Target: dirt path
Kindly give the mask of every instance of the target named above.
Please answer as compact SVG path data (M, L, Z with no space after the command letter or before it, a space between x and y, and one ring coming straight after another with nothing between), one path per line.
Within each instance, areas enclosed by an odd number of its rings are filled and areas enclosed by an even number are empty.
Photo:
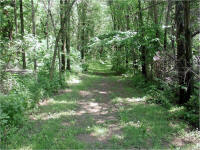
M79 106L77 113L80 116L79 121L77 125L78 125L85 128L90 127L90 124L88 123L86 118L91 118L93 121L93 126L97 126L102 127L102 129L100 128L90 133L78 135L78 139L86 143L93 144L101 143L104 147L108 147L105 145L109 145L109 139L110 141L113 136L122 136L121 125L120 127L119 121L119 117L117 113L118 109L117 105L113 104L112 99L113 101L113 97L121 96L130 96L130 93L127 93L126 88L124 88L128 85L122 81L118 80L114 80L111 78L104 76L102 76L100 80L94 82L91 87L90 87L86 90L80 90L81 100L78 102ZM113 92L114 93L116 94L113 96Z
M191 139L185 141L185 137L173 139L181 131L186 129L185 123L171 121L170 119L169 111L157 105L145 103L146 96L142 89L131 87L132 82L119 76L108 76L104 74L93 75L91 74L83 74L79 76L72 76L68 82L70 88L62 90L55 96L40 104L39 111L33 113L30 117L29 121L26 126L19 131L17 135L13 135L11 142L8 148L17 149L137 149L160 148L181 147L194 142L199 142Z

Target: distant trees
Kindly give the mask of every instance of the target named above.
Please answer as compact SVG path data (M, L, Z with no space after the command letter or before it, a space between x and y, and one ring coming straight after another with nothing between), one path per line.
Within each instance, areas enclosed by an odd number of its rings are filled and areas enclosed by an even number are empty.
M125 44L126 54L131 53L133 54L132 61L132 66L141 66L138 68L134 68L134 70L139 69L144 76L148 80L158 78L164 80L168 77L178 82L179 87L179 104L185 104L190 99L193 89L194 72L193 69L193 59L192 44L191 37L192 39L191 19L190 14L191 10L191 6L198 2L184 1L178 1L174 2L170 0L166 2L161 2L156 0L152 0L147 2L139 0L133 1L126 0L122 2L118 0L114 1L113 0L109 0L108 5L110 8L110 14L112 19L113 25L113 30L117 31L121 31L125 30L124 23L128 25L126 30L137 31L137 35L133 38L128 39L120 43L118 43L116 47L123 47ZM122 50L119 55L114 58L119 60L123 55L123 59L121 63L117 63L119 68L123 61L126 60L126 65L130 57L124 56ZM176 80L173 76L170 71L171 69L177 72ZM164 11L164 8L166 8L166 15L161 15L164 13L158 13ZM176 24L176 33L175 35L174 28L174 19ZM124 15L125 10L129 10L129 14ZM175 48L175 40L174 36L176 36L176 40L177 48ZM128 48L129 43L133 43ZM117 49L117 53L119 53L119 49ZM173 32L169 33L170 29ZM195 9L194 5L192 9ZM173 20L173 15L175 17Z
M196 36L199 32L197 21L197 15L190 15L191 12L195 13L198 8L198 1L177 1L175 2L171 0L165 1L152 0L148 1L134 0L107 0L108 3L91 0L61 0L57 1L45 0L4 0L0 2L1 6L1 19L2 21L0 29L1 49L2 49L0 59L3 63L4 68L8 68L9 64L13 67L17 65L25 69L31 69L36 70L42 66L46 68L52 80L57 68L62 76L64 72L72 70L72 64L76 61L73 57L79 58L82 65L89 60L97 57L98 54L102 60L107 55L113 66L113 70L120 73L130 72L137 73L141 72L147 81L157 79L165 81L169 79L179 86L179 103L184 104L189 100L194 88L193 85L196 77L195 72L197 71L193 69L196 64L197 58L197 43ZM92 49L89 44L96 36L101 39L97 41L99 45ZM76 2L76 9L71 9ZM107 43L105 39L110 40ZM79 53L74 54L75 51Z

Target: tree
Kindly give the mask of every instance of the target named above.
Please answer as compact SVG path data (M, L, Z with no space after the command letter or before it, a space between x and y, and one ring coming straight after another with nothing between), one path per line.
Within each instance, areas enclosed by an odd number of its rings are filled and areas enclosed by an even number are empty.
M21 38L23 42L24 34L24 23L23 8L23 2L24 1L20 0L20 14L21 28ZM26 69L26 55L25 50L26 49L22 48L22 57L23 69Z
M179 92L179 104L183 104L187 102L189 100L192 93L192 84L193 80L192 69L192 59L191 40L190 21L190 2L186 1L177 1L176 4L176 22L177 38L176 36L177 44L177 63L179 82L179 87L180 85Z
M54 72L56 59L58 46L61 36L63 29L61 26L60 28L57 35L56 34L56 39L55 43L53 56L50 69L49 73L50 75L50 79L54 78L53 77L53 74ZM71 11L72 7L76 1L77 0L73 0L69 5L67 8L66 10L65 8L64 15L64 19L62 20L66 21L63 23L66 23L67 18L70 11Z
M144 37L144 30L143 19L141 6L141 2L142 1L138 0L138 5L139 13L138 11L139 26L140 30L139 31L141 35L141 38L142 36L140 43L141 41L141 49L140 47L141 53L142 69L142 73L147 79L147 71L146 56L146 48L144 44L144 42L142 38Z
M32 31L34 38L36 34L36 30L35 19L35 11L34 4L33 0L31 0L32 8ZM36 58L34 58L34 71L38 70L37 69L37 65ZM35 51L37 50L34 48L34 53L37 53Z

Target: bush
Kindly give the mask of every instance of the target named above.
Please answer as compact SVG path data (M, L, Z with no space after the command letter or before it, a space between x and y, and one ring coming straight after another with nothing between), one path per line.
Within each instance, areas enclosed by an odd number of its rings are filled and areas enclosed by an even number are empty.
M118 53L118 51L116 52L115 53L112 57L111 63L112 65L112 70L119 74L122 74L126 72L127 71L124 58L123 55L125 54L119 51Z
M83 63L82 66L83 71L88 71L89 65L88 63Z
M186 106L185 104L186 110L184 115L184 119L190 122L193 126L198 127L199 127L199 105L200 107L199 98L199 92L197 88L193 90L195 91L194 92L190 99L186 104ZM198 82L197 84L199 84Z
M147 100L148 102L153 103L160 104L165 107L168 108L170 108L172 106L170 102L168 97L166 95L168 92L161 90L160 90L154 85L153 85L149 87L149 91L147 92L149 96Z
M25 107L26 105L24 99L23 99L17 95L14 94L10 95L2 95L1 93L0 98L0 140L4 141L8 136L10 134L17 128L14 127L17 127L23 123L24 119L24 113L26 108Z
M32 75L16 75L8 76L8 80L12 79L12 83L11 88L9 92L5 94L0 94L0 141L4 141L8 136L8 135L13 133L20 125L23 125L23 122L25 118L25 112L35 107L38 102L43 99L50 96L51 95L56 92L64 85L64 80L60 81L58 73L55 73L54 76L53 80L50 80L48 71L42 70L43 71L39 71L37 78Z

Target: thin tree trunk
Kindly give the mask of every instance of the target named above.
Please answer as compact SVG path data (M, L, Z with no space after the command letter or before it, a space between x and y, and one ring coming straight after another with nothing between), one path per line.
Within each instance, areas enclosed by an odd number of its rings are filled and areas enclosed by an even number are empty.
M21 27L21 37L22 41L24 38L24 24L23 9L23 4L22 0L20 0L20 13ZM26 57L25 50L26 49L22 48L22 55L23 69L26 69Z
M14 16L15 24L15 28L16 36L18 32L18 28L17 17L17 13L16 0L12 1L14 2Z
M159 38L159 34L158 25L158 11L156 3L157 3L157 0L153 0L153 9L154 17L154 21L156 29L156 38Z
M55 45L54 50L54 52L51 65L49 73L50 75L50 79L54 78L53 77L53 76L55 65L57 52L59 41L62 33L62 29L61 27L56 37ZM65 11L64 15L65 14L64 20L67 20L67 14L71 11L72 7L76 1L77 0L73 0ZM50 12L52 22L53 24L53 19L51 14ZM55 28L54 29L55 31Z
M46 28L46 32L47 46L47 50L49 50L49 13L50 9L49 11L50 7L50 0L48 0L47 9L47 17Z
M65 29L66 25L65 23L66 21L64 19L64 14L65 16L64 12L64 9L67 9L66 4L67 6L67 4L66 0L64 5L63 0L60 0L60 20L61 24L62 36L62 43L61 52L62 50L61 57L61 71L64 72L65 70L65 64L66 64L65 60L65 56L66 42L66 27Z
M34 4L33 0L31 0L32 8L32 31L34 38L36 34L35 18L35 11ZM35 57L34 60L34 69L35 73L37 69L36 54L36 50L34 47L34 54L35 52L34 57Z
M55 66L56 59L57 51L59 44L58 46L61 35L62 31L61 28L56 38L55 44L53 57L50 70L50 79L53 79L53 75Z
M140 41L142 45L141 47L141 51L142 55L141 53L142 67L142 73L145 77L146 79L147 77L147 72L146 57L146 48L143 44L143 40ZM139 17L139 23L141 30L140 30L142 38L143 36L144 38L143 28L142 30L143 26L143 20L141 6L141 0L138 0L138 6L139 10L138 15L139 13L138 19Z
M193 74L191 70L192 70L193 63L192 56L191 42L191 38L190 21L190 2L188 1L184 1L184 21L185 29L184 27L185 31L185 46L186 54L185 52L186 60L186 67L188 70L186 73L185 82L187 86L186 100L187 101L189 100L191 95L192 95L193 87Z
M67 23L67 29L66 40L66 44L67 58L67 70L71 71L69 70L71 70L70 59L70 13L69 15L66 25Z
M164 37L164 51L168 50L167 49L167 34L168 30L169 18L171 7L171 0L168 0L168 4L166 18L165 26Z
M126 53L126 69L128 69L129 59L129 51L130 45L129 45L125 47ZM130 17L128 13L130 12L127 12L126 19L126 30L129 31L130 29ZM128 10L129 10L129 9L128 8Z

